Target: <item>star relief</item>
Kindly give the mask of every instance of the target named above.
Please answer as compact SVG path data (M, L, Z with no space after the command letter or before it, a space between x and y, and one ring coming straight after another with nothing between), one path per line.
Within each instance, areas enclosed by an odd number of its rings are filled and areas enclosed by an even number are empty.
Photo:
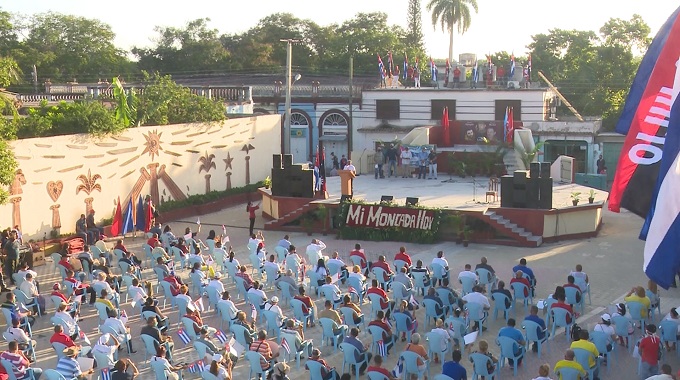
M161 144L160 138L163 132L157 133L159 131L155 130L148 133L144 135L146 140L145 144L145 148L142 153L142 155L146 153L150 155L152 160L154 160L154 156L159 155L159 152L163 150L160 144Z
M232 163L234 159L235 158L231 157L229 151L227 157L227 158L222 160L225 162L226 166L225 171L231 169L232 169Z

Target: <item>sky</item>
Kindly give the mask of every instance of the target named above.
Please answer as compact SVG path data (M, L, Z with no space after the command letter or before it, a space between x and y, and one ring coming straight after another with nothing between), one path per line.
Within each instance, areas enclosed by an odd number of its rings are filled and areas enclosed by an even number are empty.
M352 18L359 12L384 12L388 14L388 23L406 28L408 0L346 0L340 1L318 0L257 0L253 2L232 0L194 0L190 2L147 0L118 0L106 7L103 2L87 0L2 0L0 8L10 12L26 15L51 11L98 19L110 25L116 34L116 46L128 50L134 46L142 47L153 46L154 26L168 26L181 27L191 20L208 17L212 20L209 25L223 33L242 33L256 25L259 20L273 13L288 12L299 18L312 20L321 25L339 23ZM628 19L634 14L640 14L651 28L653 36L679 4L674 0L575 0L567 1L545 0L500 1L494 0L478 0L479 12L472 17L471 28L463 35L454 35L454 57L461 53L474 53L480 55L504 50L520 56L525 55L532 35L546 32L553 28L597 31L610 18ZM444 58L448 56L449 34L442 31L440 27L434 28L426 6L429 0L421 0L424 38L427 53L435 58Z

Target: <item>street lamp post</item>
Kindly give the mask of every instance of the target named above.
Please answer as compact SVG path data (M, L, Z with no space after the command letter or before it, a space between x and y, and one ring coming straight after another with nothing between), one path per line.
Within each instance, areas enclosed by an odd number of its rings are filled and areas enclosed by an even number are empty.
M291 98L292 76L292 44L300 41L296 39L282 39L279 41L287 43L287 55L286 78L286 91L285 108L284 131L284 147L283 145L284 154L291 154Z

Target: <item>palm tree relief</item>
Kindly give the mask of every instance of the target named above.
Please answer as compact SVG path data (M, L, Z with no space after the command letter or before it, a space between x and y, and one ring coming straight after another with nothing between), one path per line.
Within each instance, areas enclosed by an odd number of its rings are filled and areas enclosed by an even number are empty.
M206 183L205 188L206 194L210 192L211 190L210 180L211 176L209 173L211 169L216 169L216 165L214 161L215 155L211 154L209 155L206 150L205 155L199 158L198 162L201 163L199 170L199 175L204 169L206 173L205 178Z
M77 177L77 180L81 180L81 184L76 187L76 195L82 191L89 195L96 190L101 192L101 185L96 182L103 177L98 174L92 175L89 168L87 175L82 174ZM90 210L92 210L92 206L93 198L89 197L85 199L86 207L86 214L89 214Z
M249 144L245 144L241 150L246 152L245 163L246 161L246 173L245 184L248 185L250 184L250 166L249 164L250 156L248 155L250 150L254 150L255 148L253 145Z

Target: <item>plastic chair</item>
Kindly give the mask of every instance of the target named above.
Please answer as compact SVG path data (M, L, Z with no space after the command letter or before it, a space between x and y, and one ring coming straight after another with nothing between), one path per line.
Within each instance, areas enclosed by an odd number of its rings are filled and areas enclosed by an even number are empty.
M634 346L629 342L629 338L634 334L634 329L632 320L624 316L617 315L612 317L612 322L614 326L616 334L621 337L625 337L627 349L632 352Z
M301 350L298 350L295 344L296 340L296 335L288 333L282 332L280 334L280 339L281 343L284 339L287 341L290 348L290 353L286 353L285 349L280 351L280 356L283 356L283 361L289 361L292 355L295 357L298 370L300 366L301 355L305 353Z
M445 278L450 278L448 271L444 267L439 264L435 263L431 264L432 271L433 277L432 275L433 280L442 281L442 283Z
M405 333L409 344L411 341L412 329L410 328L413 322L411 318L407 314L400 312L396 312L391 315L395 322L395 327L394 329L396 334Z
M250 337L254 339L255 335L249 333L247 329L243 326L239 324L234 323L230 328L230 332L232 332L234 337L236 341L242 345L244 347L248 349L249 345L246 339L246 334L250 334L250 336Z
M464 276L460 277L459 276L459 281L462 285L462 293L463 297L465 295L473 292L473 288L478 282L477 280L470 277Z
M218 380L218 377L217 377L208 371L202 371L200 374L202 380Z
M385 309L381 306L381 302L382 298L379 295L375 294L370 294L371 293L367 294L367 298L368 297L371 304L371 318L375 318L377 311L383 310Z
M220 296L218 289L216 287L212 286L207 286L206 285L205 290L208 296L208 300L209 300L207 309L209 310L211 307L215 309L216 309L216 306L220 299L221 294Z
M579 380L583 379L580 372L577 369L566 367L562 368L558 368L555 372L559 379L566 380Z
M280 281L278 285L278 287L281 291L281 304L285 304L287 300L289 305L291 303L290 302L294 297L296 293L296 289L289 283L288 282Z
M23 353L28 355L34 362L36 359L36 357L34 348L32 344L28 344L26 349L21 350ZM6 342L16 341L19 342L7 331L2 333L2 337L4 338Z
M242 298L246 300L247 291L245 285L245 281L242 277L235 276L234 278L235 280L237 292L237 299Z
M306 368L309 370L310 376L310 380L324 380L323 373L324 372L322 372L325 367L319 362L312 360L307 360L305 364Z
M197 272L195 272L190 274L191 286L191 293L197 296L201 296L203 294L203 290L204 286L203 284L201 275Z
M141 317L144 321L148 321L148 319L153 317L158 319L159 320L161 319L158 314L153 311L144 311L141 313Z
M364 260L359 256L353 255L355 256L350 256L349 258L352 263L352 265L359 265L362 270L366 268L367 264L365 260Z
M164 362L160 361L151 361L150 364L153 371L155 375L155 380L167 380L168 378L168 373L170 372L165 366ZM182 372L181 370L177 372L178 374L179 380L182 380Z
M573 348L575 356L575 360L579 363L588 374L590 379L595 379L594 375L599 369L600 361L599 357L595 356L590 352L584 349L578 348ZM594 360L595 364L591 367L589 364L590 360Z
M530 320L524 320L522 323L522 327L525 331L526 350L528 351L531 343L535 342L537 346L538 358L541 358L543 344L545 344L549 351L548 339L549 341L550 334L547 329L542 329L540 325ZM539 338L538 330L540 330L544 333L543 338Z
M419 380L422 376L423 378L426 372L429 378L430 370L430 362L422 357L416 353L411 351L403 351L400 356L404 362L403 373L404 379L409 378L409 375L416 375ZM426 367L423 371L418 368L418 360L422 361Z
M573 306L574 309L578 306L583 314L584 313L585 307L585 300L580 290L574 287L568 286L570 287L564 287L565 290L566 302L567 303ZM577 302L577 298L581 298L579 302Z
M551 313L553 321L551 333L551 336L555 337L556 328L565 327L565 336L568 342L570 339L570 334L571 328L575 322L573 314L567 310L562 308L556 307L551 308ZM570 318L571 322L567 322L567 316L571 317Z
M501 312L507 323L509 317L510 311L514 309L514 302L506 296L508 295L498 292L491 293L491 297L494 302L493 317L494 321L496 320L499 312ZM509 304L511 306L506 306Z
M12 277L15 283L16 288L19 288L25 279L25 277L18 273L14 273L13 272Z
M301 264L298 260L298 256L296 255L288 255L285 260L286 268L286 269L290 269L293 272L294 276L298 276Z
M406 262L402 260L395 260L393 261L395 269L395 273L399 273L404 266L406 266L408 269L408 266Z
M261 276L262 261L255 253L249 255L249 260L251 264L251 275L256 276Z
M515 340L509 337L499 336L496 340L497 345L500 347L500 357L499 359L500 367L503 367L505 363L505 359L509 359L513 360L513 376L517 376L517 370L519 365L518 361L524 357L526 351L524 346L520 346Z
M306 275L309 279L309 283L308 288L309 286L309 292L311 292L313 287L315 290L315 294L319 295L319 290L320 286L318 285L319 277L318 273L312 270L306 271Z
M442 374L438 374L433 377L433 380L453 380L452 378L446 375Z
M483 285L488 292L495 288L498 280L495 274L484 268L478 268L474 270L478 277L478 281L479 285Z
M108 318L107 309L106 305L103 305L105 304L98 302L94 302L94 306L98 313L99 319L102 323Z
M343 353L342 372L344 373L351 373L351 366L354 365L355 366L356 378L358 379L360 375L360 367L365 363L367 364L368 355L365 353L363 353L363 360L357 360L355 355L362 355L354 345L347 343L340 343L340 349ZM345 372L345 367L349 367L348 368L347 372Z
M647 289L646 292L647 297L650 299L650 306L651 306L649 310L651 320L654 321L655 319L655 314L657 311L659 315L661 318L661 305L660 307L661 300L660 296Z
M392 281L391 277L388 278L388 280L385 280L386 275L387 277L387 273L383 268L377 267L372 267L371 271L375 277L381 287L386 291L388 291Z
M446 347L442 350L442 341L444 340L443 335L435 332L430 332L425 335L426 339L428 342L428 357L432 358L435 353L439 358L442 363L445 361L446 355L451 349L451 343L448 334L446 336L446 341L445 339Z
M268 335L271 336L276 336L278 342L280 342L281 328L281 322L278 314L269 310L262 310L260 314L264 315L264 319L266 320L266 330L269 334L270 330L274 335Z
M168 253L173 259L174 263L180 265L180 270L184 270L185 267L186 269L186 256L182 254L182 250L177 247L173 246L169 248Z
M635 301L630 301L625 303L628 309L630 317L633 321L638 323L638 326L641 326L641 331L645 331L646 317L645 318L646 311L644 306L642 303Z
M368 371L366 374L369 380L390 380L390 378L389 378L382 373L375 371Z
M182 298L175 297L175 305L178 310L178 323L181 322L182 317L187 314L187 310L189 302L186 299Z
M176 299L172 294L171 289L171 285L169 282L165 281L160 281L161 288L163 289L164 297L164 301L163 306L165 307L168 300L170 300L170 304L173 308L176 304Z
M227 326L230 330L233 322L233 320L230 314L230 311L227 304L223 302L219 302L216 304L216 308L217 312L220 316L220 329L223 329L224 322L227 322Z
M583 299L587 293L588 296L588 303L592 305L591 297L590 284L585 282L585 278L576 277L575 280L575 284L580 288L582 295Z
M445 320L445 324L449 329L453 328L453 338L454 342L456 342L459 347L464 347L464 337L467 333L468 326L463 318L450 317Z
M303 330L305 332L308 321L311 316L311 312L308 314L304 314L303 304L305 304L301 301L296 299L290 299L290 306L292 307L294 316L296 320L303 322Z
M409 301L412 294L410 290L406 288L406 287L403 283L396 281L392 281L390 286L392 287L393 299L397 305L403 300Z
M104 325L99 325L99 329L102 334L107 333L117 337L121 335L112 328L112 327ZM127 338L123 340L119 338L121 345L125 343L127 343ZM125 345L127 349L129 355L130 352L130 345L126 344Z
M431 280L429 285L425 285L425 281L427 278L427 273L425 272L412 271L411 273L412 279L413 277L414 288L421 291L421 294L427 294L427 291L428 293L430 287L432 287L432 282Z
M92 353L97 363L97 369L107 368L111 368L115 364L107 354L97 351L92 350Z
M480 338L483 333L483 324L488 317L488 312L482 308L484 305L472 302L465 303L465 308L468 312L468 325L472 325L471 321L472 322L476 322L479 324L479 328L478 332Z
M192 341L193 341L199 338L195 331L194 327L196 324L194 321L189 318L185 317L181 317L181 322L183 326L183 328Z
M359 327L359 324L362 324L366 328L366 322L365 318L363 314L359 314L360 319L359 323L355 323L354 318L354 310L349 307L340 307L339 310L344 320L345 324L349 327Z
M437 308L440 305L433 299L429 299L425 298L422 302L425 308L425 317L427 323L429 326L431 319L433 323L436 319L444 319L446 315L445 308L441 304L441 309L438 313Z
M288 250L285 248L281 246L275 246L274 250L276 254L278 264L279 263L284 263L286 258L288 254Z
M145 355L144 360L146 361L150 355L152 357L157 355L156 347L155 344L161 345L160 344L160 342L159 342L153 337L149 335L143 334L141 334L140 337L143 343L145 350Z
M236 284L236 276L237 270L236 265L232 262L225 260L224 263L224 267L226 270L228 277L232 279L232 283Z
M525 309L525 313L529 312L528 311L528 306L533 303L533 298L531 289L524 284L520 282L515 282L510 284L513 291L513 295L514 301L521 301L523 304ZM517 311L515 307L515 316ZM529 296L525 296L526 293Z
M193 341L192 344L196 352L199 359L202 359L206 357L206 354L208 350L208 346L205 343L197 341Z
M331 277L339 274L340 276L338 277L342 277L341 268L341 267L338 263L334 262L331 262L326 264L328 271L328 272Z
M278 272L278 268L270 265L264 267L264 271L266 275L266 281L264 285L268 288L274 288L275 284L275 281L279 274Z
M457 308L458 298L455 293L451 288L445 287L437 287L436 290L437 294L442 301L443 304L447 313L452 311L454 308L454 304Z
M264 356L257 352L253 351L245 351L245 359L249 362L250 366L248 379L252 379L255 374L259 379L260 377L263 379L267 378L267 374L273 369L273 364L267 369L262 369L261 361L267 362Z
M247 296L248 303L255 306L255 307L258 311L257 317L258 323L261 323L263 320L261 311L260 306L264 304L263 298L260 296L256 294L252 293L248 293Z
M364 298L366 294L366 288L364 283L357 277L351 277L351 276L347 278L348 288L349 286L353 287L356 291L358 295L358 299L357 301L361 305L363 305ZM354 293L350 293L351 298L352 297L356 296L355 295Z
M615 358L616 346L615 342L611 342L612 350L610 351L607 350L607 345L610 344L610 337L602 331L591 331L590 334L590 340L596 347L601 355L605 355L607 360L607 368L609 372L611 369L612 363Z
M51 380L66 380L64 376L60 373L54 369L45 369L43 372L43 377L44 375L46 379Z
M319 321L322 327L322 346L324 342L332 341L334 352L336 352L340 341L343 337L343 334L336 322L328 318L320 318ZM335 333L336 329L340 332Z
M659 336L662 342L668 343L672 343L675 345L677 354L680 358L680 353L677 349L678 345L677 332L679 323L674 320L669 320L668 319L660 321L659 332Z
M51 343L51 345L54 350L57 357L57 359L64 357L64 353L63 352L66 347L65 345L57 342L53 342L55 343Z
M39 306L37 297L28 297L24 292L17 288L12 291L16 297L16 301L22 304L27 308L32 307L36 307L38 310L38 316L42 316L42 311Z
M142 247L145 257L146 266L149 267L151 266L152 255L151 253L153 248L149 245L143 242Z
M378 354L378 343L382 340L385 346L388 351L395 343L397 339L393 336L392 342L385 342L383 338L387 333L384 329L379 326L375 325L369 325L367 329L371 336L372 341L371 344L371 352Z

